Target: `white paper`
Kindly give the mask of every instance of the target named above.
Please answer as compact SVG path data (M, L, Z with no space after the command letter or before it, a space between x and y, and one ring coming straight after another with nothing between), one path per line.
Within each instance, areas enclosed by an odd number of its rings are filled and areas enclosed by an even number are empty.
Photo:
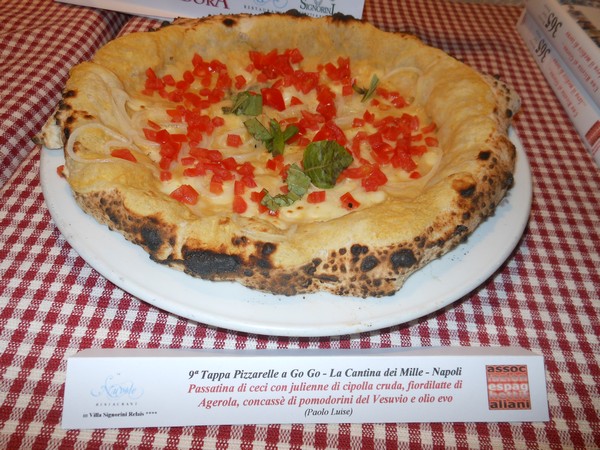
M294 9L304 14L314 17L327 16L339 13L350 15L358 19L362 18L364 0L60 0L60 2L116 11L166 20L171 20L178 17L187 17L194 18L220 14L237 14L242 13L253 14L285 12Z
M548 411L543 357L524 350L511 348L463 348L444 348L335 350L84 350L68 360L62 424L64 428L112 428L238 424L310 423L464 422L548 421Z

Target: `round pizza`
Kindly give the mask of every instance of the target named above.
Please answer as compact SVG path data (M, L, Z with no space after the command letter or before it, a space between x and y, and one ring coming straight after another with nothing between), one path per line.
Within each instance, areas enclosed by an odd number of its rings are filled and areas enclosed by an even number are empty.
M325 291L344 296L377 297L396 293L408 276L464 241L493 212L512 184L516 153L507 135L512 116L519 109L519 97L504 82L478 72L440 50L428 46L412 35L384 32L367 23L343 16L316 19L290 14L216 16L200 19L179 19L155 31L135 33L120 37L101 48L92 60L73 67L57 109L36 139L49 148L64 148L65 164L59 172L68 181L78 205L87 213L147 251L152 260L207 280L234 281L258 290L285 295Z

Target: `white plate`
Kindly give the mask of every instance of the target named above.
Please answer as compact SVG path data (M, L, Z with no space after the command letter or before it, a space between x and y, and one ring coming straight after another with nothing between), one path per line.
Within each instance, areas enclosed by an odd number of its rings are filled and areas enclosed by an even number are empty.
M41 184L47 205L57 226L71 246L97 271L119 287L142 300L177 315L210 325L240 331L260 334L286 336L330 336L370 331L407 322L438 310L467 294L484 282L503 264L519 241L529 218L532 194L532 185L529 165L521 144L515 133L511 131L511 138L517 148L518 157L513 188L497 208L495 215L479 226L466 242L411 276L399 292L390 297L365 299L342 297L321 293L289 297L266 294L246 288L236 283L203 281L153 262L141 248L127 241L119 234L98 223L78 207L66 182L56 174L56 168L64 162L62 151L41 149Z

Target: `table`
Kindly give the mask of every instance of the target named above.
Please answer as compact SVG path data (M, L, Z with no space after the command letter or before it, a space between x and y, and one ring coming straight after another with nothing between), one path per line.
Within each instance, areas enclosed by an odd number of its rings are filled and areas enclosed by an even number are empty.
M363 18L386 30L410 32L484 72L499 75L518 90L524 104L513 125L528 156L533 178L533 202L529 224L518 246L503 266L477 289L447 307L412 322L372 332L332 337L283 337L256 335L206 326L157 309L114 286L89 266L69 245L56 228L45 205L39 178L40 149L29 140L53 110L70 66L91 56L100 45L120 33L153 28L158 22L114 12L87 9L43 0L24 2L5 0L0 7L1 100L0 107L0 372L0 447L7 448L375 448L600 448L600 272L600 172L514 29L522 9L519 5L477 4L452 1L395 0L367 0ZM368 348L405 346L517 346L545 356L550 417L547 423L477 423L261 425L63 431L60 424L67 358L84 348L212 348L216 349L321 348Z

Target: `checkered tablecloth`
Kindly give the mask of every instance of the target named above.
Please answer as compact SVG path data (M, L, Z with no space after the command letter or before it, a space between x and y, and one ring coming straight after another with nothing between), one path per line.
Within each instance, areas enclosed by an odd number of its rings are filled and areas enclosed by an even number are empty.
M304 338L260 336L206 326L157 309L118 288L97 273L69 246L54 224L44 202L39 179L40 151L29 140L53 109L70 66L89 57L104 42L117 34L155 27L157 22L110 12L85 9L43 0L29 1L5 0L0 6L0 78L0 225L0 448L288 448L454 448L600 448L600 171L587 153L564 111L513 28L522 8L510 5L481 5L449 1L402 0L367 0L363 17L386 31L406 31L485 72L499 75L518 90L524 104L513 125L528 156L533 178L533 203L529 224L519 245L505 264L477 290L439 311L412 322L377 331L338 337ZM107 430L63 430L60 426L67 358L82 349L91 348L366 348L396 346L517 346L545 356L550 420L544 423L490 423L352 424L209 426Z

